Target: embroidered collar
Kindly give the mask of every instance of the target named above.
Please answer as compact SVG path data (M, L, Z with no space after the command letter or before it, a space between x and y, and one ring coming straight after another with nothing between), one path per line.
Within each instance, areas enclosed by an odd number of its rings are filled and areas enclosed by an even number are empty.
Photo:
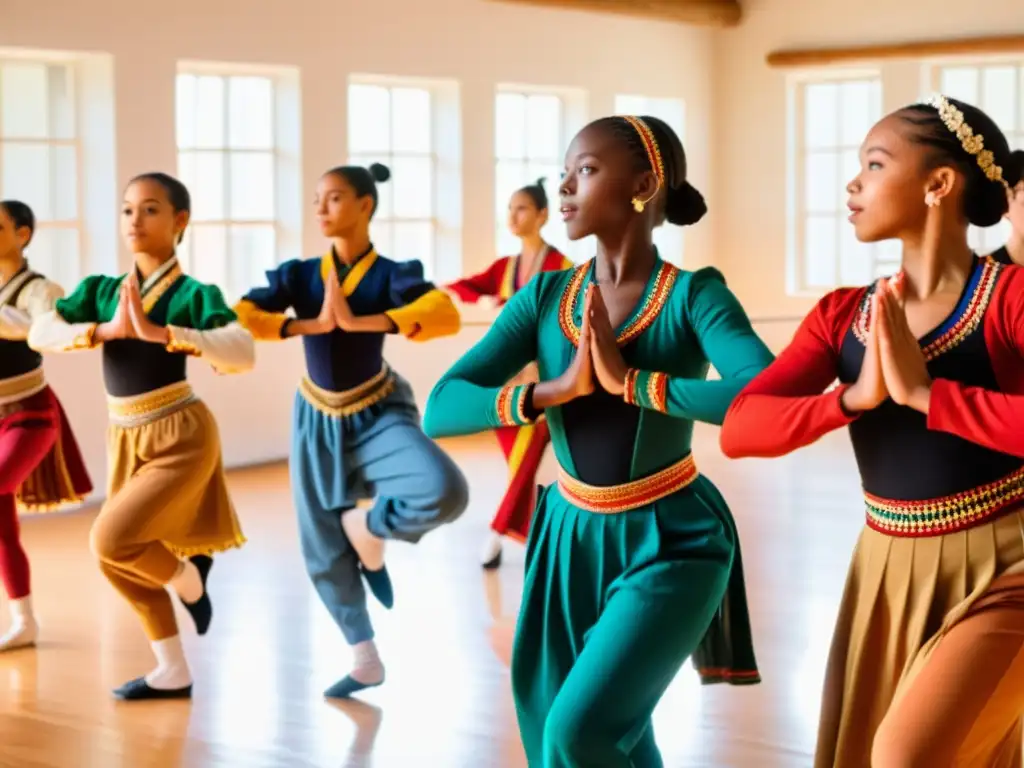
M341 284L342 291L345 296L351 296L363 278L378 259L378 254L372 244L345 272ZM340 267L342 267L333 247L321 257L320 268L321 279L326 282L332 270L341 275Z
M173 256L162 264L146 279L142 280L137 266L135 267L136 273L140 280L140 292L144 311L148 314L167 291L183 274L177 256Z
M938 327L924 335L919 341L926 360L932 360L957 346L980 326L990 302L998 276L1006 266L988 256L976 257L976 263L962 295L950 316ZM858 341L866 345L871 318L871 299L875 291L874 283L865 293L854 319L853 332Z
M0 307L7 305L20 290L35 274L31 270L26 259L15 274L5 283L0 288Z
M645 289L645 294L630 317L617 332L617 342L619 346L624 346L642 334L654 321L666 303L679 272L676 267L659 259ZM593 258L575 268L562 296L559 311L559 321L563 334L574 346L578 346L581 331L582 309L580 298L585 284L596 262Z

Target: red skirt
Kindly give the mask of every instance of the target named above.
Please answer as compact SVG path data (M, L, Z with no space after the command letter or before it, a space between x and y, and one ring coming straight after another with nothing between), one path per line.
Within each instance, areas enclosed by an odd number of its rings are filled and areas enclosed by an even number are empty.
M19 487L15 495L20 512L41 512L55 510L65 505L80 503L92 492L93 488L76 440L60 402L48 385L39 392L16 402L0 405L0 434L12 430L57 426L57 437L49 452ZM7 457L0 455L0 472Z

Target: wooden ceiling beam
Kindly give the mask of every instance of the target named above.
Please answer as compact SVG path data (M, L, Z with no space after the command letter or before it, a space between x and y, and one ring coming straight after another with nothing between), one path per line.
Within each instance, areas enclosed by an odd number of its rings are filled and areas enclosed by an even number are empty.
M736 26L742 17L739 0L488 0L493 2L615 14L641 18L671 21L692 25L722 28Z
M818 67L839 64L905 58L909 59L968 55L983 56L1024 52L1024 35L1010 35L922 41L820 49L792 49L775 51L768 54L766 60L769 67L780 68Z

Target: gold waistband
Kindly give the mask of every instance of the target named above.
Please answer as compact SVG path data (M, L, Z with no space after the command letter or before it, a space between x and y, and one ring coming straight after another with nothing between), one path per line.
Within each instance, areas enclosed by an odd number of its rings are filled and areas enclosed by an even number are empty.
M629 511L652 503L675 493L689 485L699 476L691 453L678 462L650 476L619 485L602 487L589 485L569 476L560 466L558 476L558 486L563 496L572 504L587 511L607 514Z
M354 414L382 400L394 391L396 384L395 376L386 364L379 373L356 387L338 392L323 389L306 377L301 380L299 390L305 400L317 410L326 415L334 417L342 417Z
M1024 466L997 481L956 494L931 499L906 501L885 499L865 493L867 525L874 530L896 537L923 537L941 535L966 529L990 521L1024 501Z
M137 426L155 421L169 415L194 402L197 398L188 382L182 381L143 394L125 397L107 396L109 418L112 423L125 427Z
M0 403L11 403L35 395L46 387L45 375L41 366L27 373L0 380Z

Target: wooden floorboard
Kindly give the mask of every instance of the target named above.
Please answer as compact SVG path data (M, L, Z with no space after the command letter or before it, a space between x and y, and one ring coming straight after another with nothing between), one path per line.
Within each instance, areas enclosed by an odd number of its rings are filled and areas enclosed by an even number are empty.
M251 768L369 766L381 768L520 768L525 765L518 739L503 648L519 602L523 549L511 544L499 573L483 573L476 556L506 475L495 441L487 437L444 442L471 480L472 507L460 521L425 538L419 546L393 545L387 554L397 593L394 611L372 609L388 677L386 685L345 706L325 703L320 692L348 670L349 652L308 582L301 562L285 467L273 466L231 473L231 486L249 542L244 549L219 557L209 584L216 611L210 634L203 638L183 632L196 683L192 703L117 703L109 689L149 669L152 657L135 617L101 577L88 551L89 511L27 519L22 527L33 565L35 599L43 626L39 648L0 656L0 767L163 768L167 766ZM668 767L684 768L804 768L810 766L825 656L849 556L862 520L857 478L845 435L840 432L791 457L774 461L727 461L717 452L717 430L700 426L694 448L702 471L717 483L733 509L739 525L762 684L750 688L700 687L689 665L681 672L655 713L655 730ZM543 474L551 477L550 457Z

